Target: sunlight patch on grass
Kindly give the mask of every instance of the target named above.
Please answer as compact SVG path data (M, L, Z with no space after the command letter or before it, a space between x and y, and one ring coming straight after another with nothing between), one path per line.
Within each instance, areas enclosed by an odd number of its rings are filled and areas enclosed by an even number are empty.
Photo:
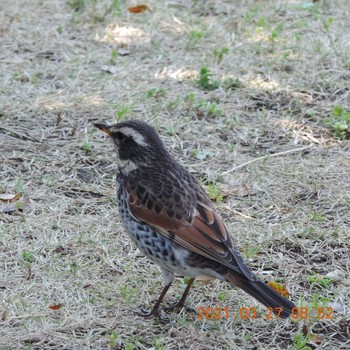
M150 36L142 30L138 28L130 26L119 26L116 24L111 24L106 27L105 32L103 36L96 34L95 39L96 41L113 43L122 44L128 44L132 43L136 41L142 41L142 43L150 42Z
M169 78L176 80L181 81L189 79L193 79L197 77L198 75L198 71L194 70L189 70L183 69L181 68L177 69L174 67L165 67L160 70L158 70L155 74L155 78L159 80L166 80Z

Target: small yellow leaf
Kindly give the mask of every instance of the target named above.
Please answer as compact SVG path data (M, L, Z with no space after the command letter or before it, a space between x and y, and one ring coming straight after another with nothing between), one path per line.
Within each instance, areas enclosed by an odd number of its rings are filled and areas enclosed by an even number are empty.
M279 294L285 297L285 298L289 298L289 292L286 287L281 284L278 283L274 281L271 281L267 283L268 286L274 290Z

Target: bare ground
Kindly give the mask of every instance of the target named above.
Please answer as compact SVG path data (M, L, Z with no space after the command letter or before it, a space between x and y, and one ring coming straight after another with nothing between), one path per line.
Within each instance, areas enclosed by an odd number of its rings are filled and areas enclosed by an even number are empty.
M341 141L323 121L333 116L336 105L349 112L350 51L350 9L346 0L322 1L147 1L151 12L134 15L126 11L134 2L103 1L24 0L0 3L0 117L1 163L0 194L22 193L17 203L0 203L0 349L309 349L348 349L350 345L349 225L350 183L350 145L346 133ZM317 312L304 319L275 320L230 318L199 320L196 315L185 311L169 313L169 323L138 317L134 312L140 305L151 306L162 287L162 278L157 267L134 249L119 221L114 190L116 164L112 148L103 135L91 126L91 121L101 119L113 122L125 118L139 118L155 126L173 155L189 168L207 187L210 182L213 199L253 270L264 279L280 282L289 289L291 299L301 308L334 308L331 318L317 319ZM195 283L188 300L190 307L229 307L231 317L242 307L255 307L263 316L267 311L242 292L217 281ZM207 67L221 86L210 91L195 83L201 67ZM177 300L185 286L179 277L166 298L169 303Z

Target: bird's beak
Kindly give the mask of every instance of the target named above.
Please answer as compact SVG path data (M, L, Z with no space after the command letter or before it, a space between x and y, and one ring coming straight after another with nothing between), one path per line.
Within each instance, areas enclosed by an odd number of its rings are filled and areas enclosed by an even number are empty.
M111 126L104 122L94 122L93 125L99 129L103 131L110 136L111 136L110 127Z

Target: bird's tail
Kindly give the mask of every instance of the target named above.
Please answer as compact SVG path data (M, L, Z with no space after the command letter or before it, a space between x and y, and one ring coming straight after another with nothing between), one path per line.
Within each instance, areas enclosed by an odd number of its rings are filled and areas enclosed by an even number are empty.
M287 318L291 315L293 307L295 309L295 304L289 300L278 293L263 282L257 279L252 281L247 279L239 278L233 275L228 276L227 278L230 282L239 287L269 308L272 308L272 311L277 315L282 318Z

